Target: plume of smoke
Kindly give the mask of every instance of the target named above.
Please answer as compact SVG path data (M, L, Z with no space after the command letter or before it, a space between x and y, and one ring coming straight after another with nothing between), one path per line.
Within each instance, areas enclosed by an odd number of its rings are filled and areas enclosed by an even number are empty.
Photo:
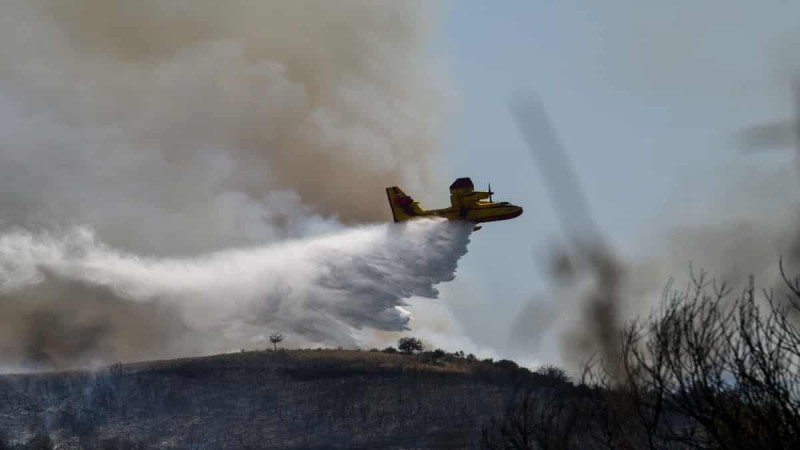
M562 311L570 310L571 323L566 326L561 340L562 358L568 363L580 365L596 354L606 362L613 374L618 363L618 350L617 339L622 323L620 317L622 297L621 292L624 269L597 226L570 160L540 100L535 95L517 95L512 99L511 108L519 128L547 183L562 226L570 245L554 253L551 263L553 279L563 288L589 280L590 287L586 289L561 290L562 301L567 300L561 307ZM514 345L540 341L543 332L525 330L533 325L529 317L520 316L509 337ZM542 310L533 299L523 310L533 314Z
M659 244L650 246L648 257L641 261L621 260L596 226L566 153L548 116L538 98L529 95L515 97L511 107L523 136L543 171L569 244L552 253L549 263L555 289L549 300L559 306L549 308L534 298L523 309L509 336L510 345L517 348L537 345L551 333L558 333L561 360L573 368L579 368L591 358L601 358L612 376L618 368L619 337L624 321L646 314L659 299L667 279L688 277L690 264L730 283L745 282L752 273L765 285L773 285L782 293L777 268L779 255L783 254L790 264L800 260L796 217L786 214L787 207L795 207L795 198L784 193L793 191L784 181L792 176L784 173L746 173L747 183L741 183L724 199L713 200L714 207L702 202L703 213L709 223L692 227L672 226L667 236L659 236ZM781 127L750 129L742 136L756 136L755 140L745 140L744 144L774 145L782 140L772 139L776 129ZM731 204L743 205L740 217L730 217ZM532 329L543 320L548 323L543 329ZM767 208L785 202L777 211ZM534 320L533 314L543 315L544 319Z
M48 228L90 224L104 241L123 249L165 255L203 251L299 236L331 217L348 224L387 219L388 215L382 188L395 183L423 193L433 177L430 162L437 145L440 75L427 47L430 11L423 2L297 2L242 0L220 3L215 1L13 0L0 4L0 168L0 204L4 226Z
M197 258L181 259L146 258L115 250L97 241L93 233L83 228L63 236L35 235L20 231L0 235L0 301L4 306L0 344L5 364L43 363L61 366L146 357L204 353L265 345L270 331L279 330L293 337L294 343L355 346L357 332L364 327L386 331L408 330L409 314L403 308L408 297L437 297L436 284L453 279L458 259L466 252L471 226L431 220L402 224L362 226L316 238L250 248L223 251Z
M554 338L560 346L560 360L574 370L579 370L590 358L601 359L612 376L616 374L619 352L619 331L626 321L639 317L646 317L661 299L665 287L671 278L678 286L689 282L690 271L704 271L710 276L733 287L745 288L752 274L758 284L771 287L779 301L786 299L786 288L781 280L778 265L782 256L790 274L796 273L800 267L797 203L792 194L793 167L785 167L778 177L774 172L750 173L750 182L763 177L771 189L757 191L752 183L741 186L730 194L730 200L705 201L706 216L702 218L709 222L695 225L672 226L654 234L657 238L644 246L644 257L621 259L597 247L587 247L577 252L572 248L565 248L552 253L548 261L552 264L550 278L554 284L554 291L544 299L532 299L512 327L509 342L517 348L533 347ZM745 210L734 217L723 215L723 208L729 211L734 200L746 204ZM774 195L777 190L784 195Z

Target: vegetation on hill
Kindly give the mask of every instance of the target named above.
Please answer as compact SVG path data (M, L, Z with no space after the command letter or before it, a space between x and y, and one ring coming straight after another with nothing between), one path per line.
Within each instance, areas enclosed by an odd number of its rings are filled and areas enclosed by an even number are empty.
M271 350L242 352L205 357L116 365L97 371L79 371L1 376L0 381L0 430L5 431L6 443L20 449L47 436L60 448L103 449L136 448L478 448L481 429L503 414L519 387L549 384L548 376L519 367L509 361L480 360L462 352L450 353L439 349L411 354L345 350Z

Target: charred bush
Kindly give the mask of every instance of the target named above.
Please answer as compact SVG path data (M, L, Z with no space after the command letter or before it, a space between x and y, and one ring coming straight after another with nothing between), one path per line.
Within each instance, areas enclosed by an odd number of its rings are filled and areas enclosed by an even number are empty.
M39 432L26 443L25 444L25 449L30 450L55 450L55 445L50 435L46 432Z
M502 370L511 371L515 371L519 369L519 365L513 361L505 359L501 359L494 363L495 367L496 367Z
M430 352L429 352L431 356L434 360L437 360L442 358L446 356L448 354L443 350L438 348L434 350Z

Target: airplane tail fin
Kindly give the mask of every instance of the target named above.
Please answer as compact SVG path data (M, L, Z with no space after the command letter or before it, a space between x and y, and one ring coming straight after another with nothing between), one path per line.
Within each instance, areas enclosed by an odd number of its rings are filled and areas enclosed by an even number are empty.
M425 211L419 206L418 202L414 201L411 197L406 194L397 186L386 188L388 200L391 208L394 222L398 222L407 221L419 216L424 215Z

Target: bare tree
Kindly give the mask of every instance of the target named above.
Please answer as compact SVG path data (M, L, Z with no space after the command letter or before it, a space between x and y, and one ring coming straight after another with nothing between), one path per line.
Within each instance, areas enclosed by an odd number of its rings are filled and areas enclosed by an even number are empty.
M269 338L274 347L274 350L277 351L277 344L283 341L284 340L284 336L280 333L276 332L276 333L271 334Z
M727 449L800 448L800 325L800 279L787 277L781 261L780 269L788 298L779 302L769 290L758 296L752 282L736 296L728 285L708 279L705 273L693 274L685 290L677 290L669 283L658 306L649 317L631 322L618 334L614 359L609 362L607 352L586 364L581 385L564 384L556 390L553 385L533 386L514 401L506 414L483 431L482 446L489 449L607 448L612 449Z
M738 297L732 297L730 287L707 279L704 273L694 276L685 291L666 290L660 309L646 321L632 323L621 336L620 348L622 377L615 376L614 382L609 382L609 372L600 365L589 369L591 381L608 393L621 393L622 397L600 409L604 420L610 421L613 427L601 427L606 436L644 436L645 440L630 444L639 447L660 448L666 447L743 449L758 448L793 448L800 445L800 386L797 381L800 374L800 331L789 313L800 311L800 281L787 278L781 263L781 274L791 293L788 304L779 305L768 291L763 302L756 299L752 282ZM626 409L617 408L621 404L628 405Z

